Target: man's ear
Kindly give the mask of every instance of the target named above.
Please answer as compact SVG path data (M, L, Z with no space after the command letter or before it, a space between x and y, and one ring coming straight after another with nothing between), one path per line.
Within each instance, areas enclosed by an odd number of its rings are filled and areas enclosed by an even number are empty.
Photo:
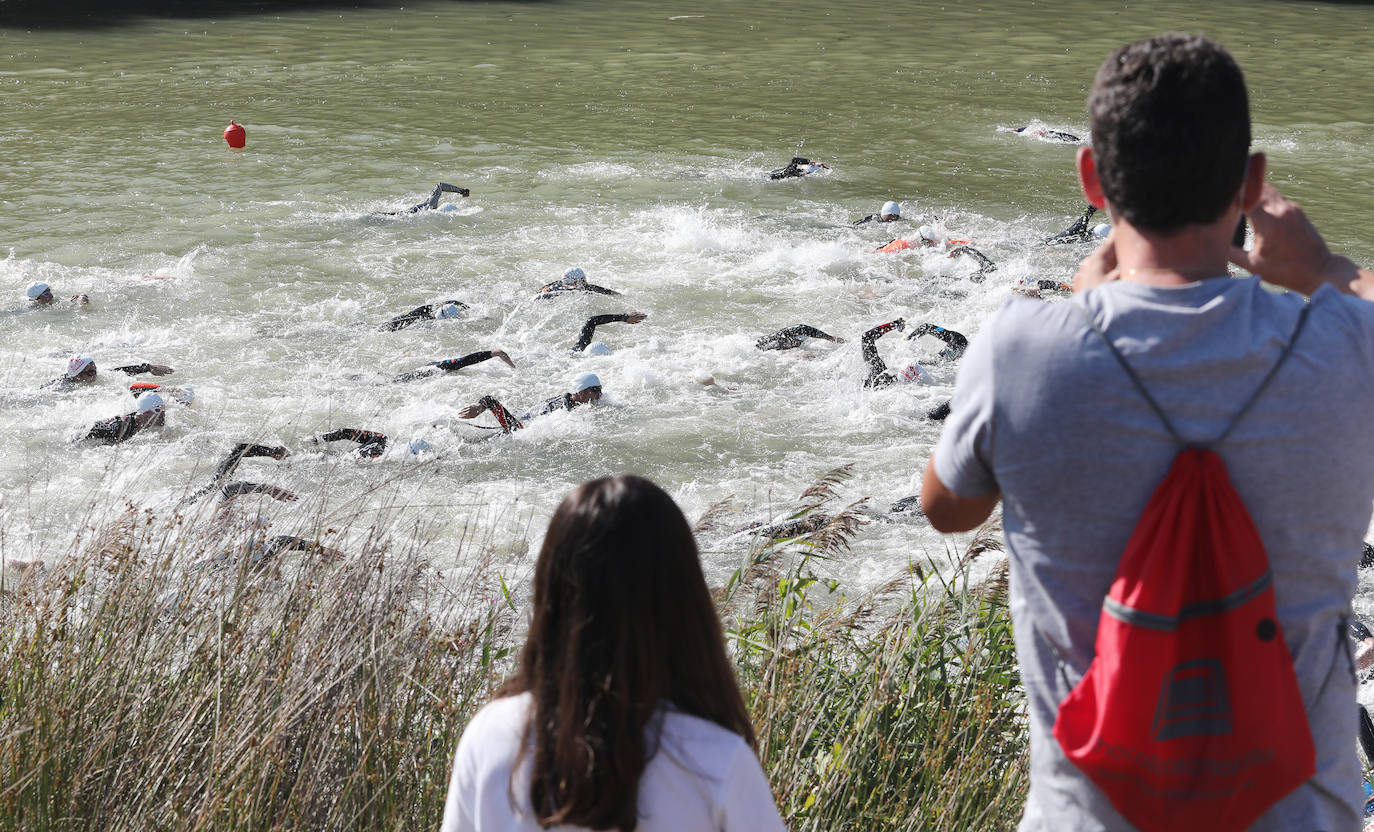
M1097 173L1091 147L1079 147L1076 159L1076 168L1082 192L1090 204L1099 209L1106 209L1106 202Z
M1241 193L1241 209L1243 213L1247 213L1255 207L1261 196L1267 168L1267 157L1262 151L1250 155L1248 160L1245 178Z

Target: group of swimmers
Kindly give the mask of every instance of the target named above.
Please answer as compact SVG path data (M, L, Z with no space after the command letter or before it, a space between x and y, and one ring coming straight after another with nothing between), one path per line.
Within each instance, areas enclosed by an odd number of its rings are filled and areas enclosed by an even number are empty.
M137 403L132 410L97 422L84 434L86 439L111 444L125 441L148 429L164 425L169 401L190 404L195 393L188 387L175 387L154 382L134 382L129 388ZM602 381L592 372L576 374L569 390L524 410L512 410L490 394L457 411L458 418L473 419L490 412L497 425L489 429L507 434L521 429L530 418L601 401ZM294 494L274 486L240 481L224 482L243 459L261 455L280 460L288 455L284 447L240 443L231 451L206 487L187 498L193 502L215 491L223 504L245 494L265 494L279 500L296 499ZM887 333L906 330L906 320L899 318L870 327L858 340L865 369L864 388L878 388L930 379L928 370L913 362L896 371L890 370L877 349L877 341ZM908 249L939 248L953 257L968 257L978 265L977 282L997 266L966 240L949 240L930 225L921 225L914 234L897 238L876 249L887 253ZM416 307L381 324L383 330L396 331L427 322L461 319L471 308L461 300L451 299ZM598 328L614 323L639 324L649 317L643 312L620 312L589 316L569 349L574 353L605 354L611 349L595 339ZM515 361L501 349L492 348L433 362L426 367L397 376L394 381L403 382L457 371L494 358L515 369ZM384 433L355 427L343 427L314 436L315 443L352 442L359 457L371 459L383 455L391 442ZM788 350L804 346L810 338L844 344L846 340L803 322L760 337L755 345L761 350ZM539 287L533 297L547 301L573 292L618 298L618 291L589 282L583 269L573 266L559 279ZM934 323L922 323L911 328L907 340L929 335L945 343L934 361L956 362L969 342L964 335ZM72 356L65 375L43 385L48 389L69 390L95 382L98 368L90 355ZM380 212L385 215L404 215L453 207L440 203L446 193L468 198L471 190L440 181L426 199L404 210ZM1102 229L1089 226L1094 211L1091 207L1072 227L1044 241L1047 246L1086 241L1100 235ZM829 169L829 164L796 156L787 165L768 173L772 180L799 178ZM855 225L895 223L903 219L901 204L889 200L875 213L856 220ZM49 306L59 302L51 285L37 281L25 290L32 306ZM145 362L111 368L114 372L163 376L174 373L170 366ZM942 419L948 412L948 401L926 414L931 419ZM412 454L431 450L423 439L409 443ZM69 297L66 302L82 306L90 300L85 294ZM1041 281L1040 289L1065 287L1052 281Z

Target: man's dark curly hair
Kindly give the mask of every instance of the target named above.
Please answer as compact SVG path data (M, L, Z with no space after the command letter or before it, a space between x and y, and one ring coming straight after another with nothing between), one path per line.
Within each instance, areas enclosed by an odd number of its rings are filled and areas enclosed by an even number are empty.
M1094 156L1102 190L1118 216L1141 230L1168 234L1189 225L1213 222L1222 214L1244 182L1251 139L1247 92L1241 70L1225 48L1200 36L1169 34L1133 43L1114 51L1099 69L1088 99Z

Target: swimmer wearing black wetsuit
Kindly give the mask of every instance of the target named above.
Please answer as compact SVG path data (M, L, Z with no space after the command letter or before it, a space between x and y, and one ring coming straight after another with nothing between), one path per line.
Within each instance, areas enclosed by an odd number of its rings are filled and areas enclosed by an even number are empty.
M430 362L430 366L438 369L422 369L402 374L393 379L394 382L410 381L435 375L440 371L447 372L455 372L469 366L484 362L492 358L498 358L512 368L516 367L505 351L498 349L478 351L456 358Z
M438 318L455 318L470 308L467 304L457 300L448 300L441 303L423 305L392 319L380 327L385 330L395 331L405 328L422 321L434 320ZM455 307L451 311L448 307Z
M947 418L951 411L952 400L948 400L926 413L926 418L932 421L942 422Z
M197 501L218 487L221 481L233 474L244 458L267 457L280 461L290 455L285 446L269 446L252 443L238 443L220 464L206 485L179 501L178 507L186 506ZM220 487L219 501L223 503L246 494L265 493L277 500L290 501L298 499L292 492L273 486L243 481L235 481Z
M78 356L69 361L69 374L44 383L41 388L62 391L70 390L77 386L94 382L97 377L97 368L95 362L84 356ZM111 368L115 372L120 372L130 375L151 374L157 376L163 376L175 372L170 366L147 363ZM74 376L70 374L72 369L78 370Z
M863 358L869 372L863 384L867 388L879 388L888 386L896 382L896 376L887 370L887 366L877 351L876 341L884 335L892 331L901 331L905 326L905 319L899 318L891 322L881 324L865 332L861 339L861 349Z
M160 404L155 409L127 414L103 420L94 424L84 438L90 440L94 440L107 444L114 444L128 440L143 430L150 427L162 427L165 423L165 415Z
M641 322L647 318L647 313L634 313L604 314L590 317L582 328L578 340L570 350L575 353L583 351L592 341L597 327L610 323L619 322L634 324Z
M581 373L574 380L574 391L553 398L547 401L537 415L545 415L561 410L571 410L583 404L598 402L602 396L601 380L593 373ZM523 428L522 422L494 397L488 395L482 397L477 404L466 406L457 414L460 419L472 419L490 410L496 418L502 432L508 434Z
M907 336L906 340L911 340L924 335L932 335L948 345L938 355L938 359L949 360L955 360L962 356L968 345L968 339L962 334L936 325L923 323L917 327Z
M801 347L807 338L821 339L837 343L845 343L844 339L836 336L832 336L812 326L804 324L798 324L762 337L756 343L756 348L760 350L787 350Z
M315 444L343 440L355 442L359 445L357 449L358 456L364 458L374 458L379 457L384 453L388 443L388 437L382 433L352 428L341 428L312 438Z
M1092 218L1098 209L1094 206L1088 205L1085 211L1070 227L1059 233L1042 241L1042 245L1051 246L1085 242L1095 239L1090 223Z
M986 275L996 270L996 264L984 254L971 246L967 245L959 245L952 249L947 256L952 257L963 256L973 260L978 264L979 272L971 279L975 282L982 283Z
M561 280L541 286L535 297L542 299L548 299L567 292L581 292L617 296L622 293L607 288L589 283L582 269L578 268L568 269Z
M770 171L769 178L773 180L801 177L811 172L813 167L828 169L829 165L811 160L803 157L793 157L786 167Z
M1014 128L1013 132L1020 133L1024 133L1028 132L1033 135L1040 137L1044 137L1059 142L1076 144L1082 141L1079 137L1073 134L1062 131L1037 127L1030 125Z
M413 214L425 210L433 210L438 208L440 199L443 193L455 193L464 198L468 197L470 193L469 189L459 187L446 183L440 182L435 187L428 199L404 211L378 212L384 215L392 216L404 214Z

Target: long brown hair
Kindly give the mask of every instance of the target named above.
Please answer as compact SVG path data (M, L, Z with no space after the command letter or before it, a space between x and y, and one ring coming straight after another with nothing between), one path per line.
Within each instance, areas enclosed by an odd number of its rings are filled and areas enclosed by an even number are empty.
M705 583L693 534L680 509L662 489L640 476L623 475L590 481L576 488L553 514L536 566L533 582L533 616L517 673L504 684L499 695L532 694L530 717L525 729L519 758L532 753L531 806L541 827L565 824L630 832L638 825L638 780L656 748L656 737L645 735L651 719L663 705L717 723L754 744L754 733L726 653L718 614Z

